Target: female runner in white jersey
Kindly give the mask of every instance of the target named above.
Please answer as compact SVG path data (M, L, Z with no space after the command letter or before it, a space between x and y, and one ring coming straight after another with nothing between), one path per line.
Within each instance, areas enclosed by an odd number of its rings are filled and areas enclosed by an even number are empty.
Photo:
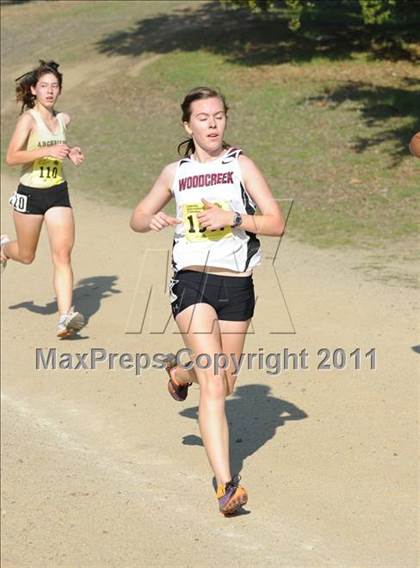
M229 457L229 436L225 410L225 398L233 392L236 379L233 369L231 354L235 354L237 361L242 353L246 333L253 314L255 302L252 275L253 268L259 264L261 257L259 243L256 234L278 236L283 234L284 224L281 212L264 177L253 161L223 141L227 120L227 107L223 96L215 90L203 87L190 91L181 105L183 125L190 138L179 145L178 151L185 145L184 158L165 167L147 196L138 204L131 218L131 228L137 232L158 231L174 226L175 230L172 261L174 272L170 285L172 311L187 348L191 350L193 363L199 354L208 354L213 361L216 354L227 354L231 364L225 369L215 374L213 364L206 370L196 365L188 371L172 354L167 357L168 389L175 400L185 400L192 382L200 385L199 424L204 446L216 479L219 508L224 515L230 515L247 502L247 493L239 483L239 475L231 475ZM176 201L176 218L163 213L163 209L173 196ZM255 215L256 203L262 214Z
M1 235L1 262L3 271L9 259L30 265L34 258L43 222L46 224L50 245L54 270L54 285L59 313L57 334L60 338L72 335L84 326L84 317L72 309L73 277L71 262L71 253L74 242L74 219L62 166L62 162L66 157L77 167L85 160L79 146L71 148L66 144L66 129L71 119L66 113L58 113L53 109L62 89L62 75L58 70L59 65L53 61L45 62L41 60L38 67L18 78L16 89L17 101L22 103L21 113L7 151L6 161L9 166L23 165L18 189L9 200L12 206L17 239L13 241L6 235Z

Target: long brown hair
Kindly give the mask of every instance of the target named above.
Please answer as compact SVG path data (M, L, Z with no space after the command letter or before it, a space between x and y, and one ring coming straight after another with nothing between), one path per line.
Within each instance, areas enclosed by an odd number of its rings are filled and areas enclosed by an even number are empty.
M207 87L196 87L189 92L185 97L181 105L182 115L182 122L189 122L191 115L191 105L194 101L216 97L222 101L225 114L227 114L228 108L224 95L220 92L218 90ZM195 152L195 145L192 138L187 138L180 143L177 148L178 153L184 157L188 157ZM227 149L230 145L223 141L222 147Z
M25 73L16 79L16 101L22 103L20 115L27 109L34 108L36 96L32 94L31 87L36 85L41 76L48 73L52 73L58 80L60 91L62 90L63 76L58 70L59 64L51 60L47 62L43 60L39 60L39 65L35 68Z

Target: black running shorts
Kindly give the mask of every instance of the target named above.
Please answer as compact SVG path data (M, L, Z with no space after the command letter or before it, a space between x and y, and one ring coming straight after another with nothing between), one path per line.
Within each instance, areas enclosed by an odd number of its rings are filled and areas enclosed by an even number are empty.
M190 270L182 270L173 275L170 285L171 305L174 318L187 307L199 303L205 303L211 305L215 310L219 320L238 321L245 321L253 317L255 302L254 289L252 275L242 277L218 275Z
M47 189L35 188L19 184L16 192L12 194L9 202L18 213L29 214L44 215L51 207L67 207L71 208L68 191L67 181Z

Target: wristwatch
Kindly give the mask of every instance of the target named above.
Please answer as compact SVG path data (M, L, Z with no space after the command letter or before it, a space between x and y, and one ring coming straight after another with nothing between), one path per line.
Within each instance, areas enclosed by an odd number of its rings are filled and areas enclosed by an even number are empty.
M240 213L235 211L234 210L235 215L234 216L233 224L231 225L233 229L241 225L242 223L242 217Z

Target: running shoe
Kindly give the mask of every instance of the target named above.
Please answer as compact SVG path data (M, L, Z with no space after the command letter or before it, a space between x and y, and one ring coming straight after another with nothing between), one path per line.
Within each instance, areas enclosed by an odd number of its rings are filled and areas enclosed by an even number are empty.
M166 354L164 359L165 363L165 369L169 377L168 386L168 391L173 398L178 401L183 401L187 398L188 394L188 389L193 383L181 383L176 380L173 375L175 374L170 372L177 364L176 355L172 353Z
M57 328L57 336L62 338L72 336L85 326L85 321L84 316L78 312L73 311L73 307L68 314L64 314L60 317Z
M7 243L11 241L10 237L6 234L2 234L0 238L0 246L2 247ZM2 251L1 268L1 269L2 274L6 267L8 259L4 256Z
M218 486L216 494L219 504L219 509L222 514L226 516L232 515L234 513L241 507L246 504L248 500L248 496L246 491L243 487L239 485L240 475L235 475L230 481L225 484L222 484Z

